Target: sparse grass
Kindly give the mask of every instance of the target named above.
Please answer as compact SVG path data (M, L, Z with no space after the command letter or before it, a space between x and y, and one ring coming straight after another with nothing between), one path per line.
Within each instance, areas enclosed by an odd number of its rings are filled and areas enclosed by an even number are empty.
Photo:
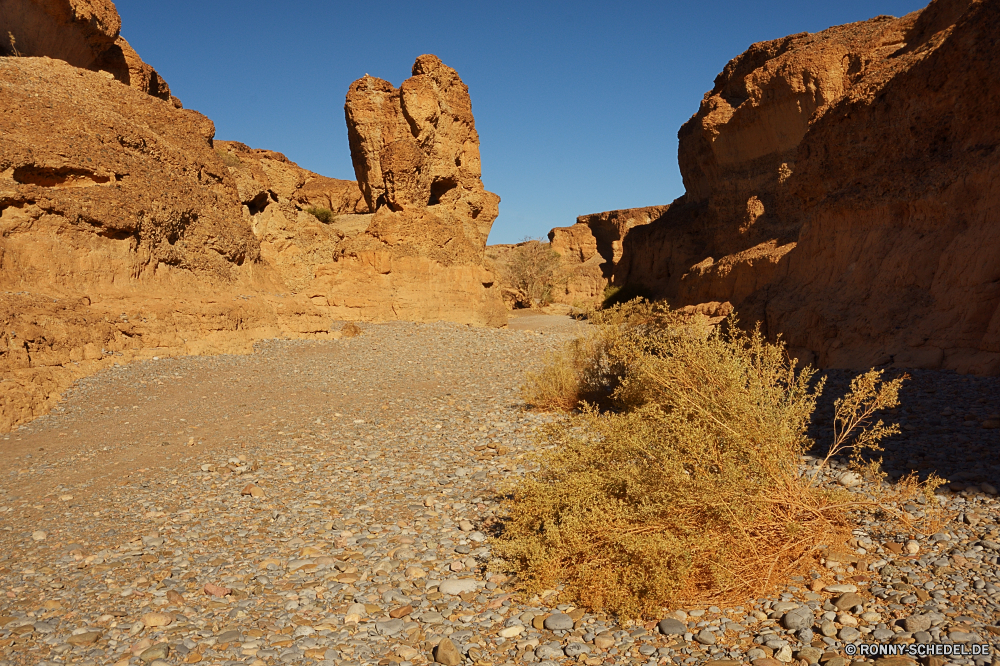
M219 157L225 166L235 168L240 168L243 164L239 157L233 153L216 147L216 152Z
M615 305L623 304L638 298L652 300L652 296L647 289L635 285L629 284L623 286L609 284L604 291L604 296L601 307L605 308L609 308Z
M8 40L9 44L10 54L15 57L19 57L21 56L20 52L16 49L16 41L15 37L11 31L8 31Z
M324 224L328 224L332 223L335 217L335 213L329 208L312 206L305 209L305 211L315 217Z
M796 370L781 344L769 344L758 331L742 332L731 317L727 326L710 331L700 318L687 318L662 306L636 301L594 314L595 331L552 357L540 372L530 375L523 391L532 405L565 410L580 406L583 412L550 425L540 436L539 470L506 489L502 531L494 542L495 568L516 574L525 592L534 593L562 581L566 600L628 617L657 617L663 608L690 601L740 601L762 594L794 570L806 567L820 545L841 545L850 535L851 511L865 505L855 494L819 487L800 473L801 457L813 444L805 432L825 381L816 381L813 368ZM877 411L897 404L902 377L888 382L874 370L855 381L849 394L837 404L837 437L831 454L875 448L894 429L871 421ZM580 401L588 398L608 409L604 411Z

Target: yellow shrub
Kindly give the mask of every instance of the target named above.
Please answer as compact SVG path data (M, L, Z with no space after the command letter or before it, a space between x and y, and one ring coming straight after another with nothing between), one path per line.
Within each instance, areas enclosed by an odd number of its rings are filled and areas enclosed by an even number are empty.
M780 580L819 544L836 544L849 536L848 510L854 497L843 491L824 491L799 474L801 457L812 444L805 431L824 381L813 383L814 369L796 370L781 344L769 344L758 331L747 333L732 325L710 332L707 327L658 305L634 302L596 314L594 332L551 358L545 368L530 376L523 390L533 405L566 409L582 405L582 413L549 426L541 435L540 470L506 489L502 532L494 542L495 568L517 575L527 593L565 582L567 598L627 617L657 616L665 606L698 599L733 600L759 595ZM880 425L863 431L875 409L895 405L900 379L883 385L879 373L869 374L865 395L853 394L843 408L842 446L854 434L867 447L892 430ZM588 398L609 408L602 412L582 401Z

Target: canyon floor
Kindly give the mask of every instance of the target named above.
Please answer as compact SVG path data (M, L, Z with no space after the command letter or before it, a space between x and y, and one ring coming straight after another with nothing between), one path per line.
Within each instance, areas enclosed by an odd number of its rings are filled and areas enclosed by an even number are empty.
M448 324L363 324L361 336L328 342L268 341L246 356L164 358L116 367L79 382L57 410L0 438L0 665L79 664L351 664L484 663L603 664L786 663L796 659L843 666L855 642L1000 648L1000 583L998 573L1000 431L994 428L1000 379L916 371L902 392L901 433L886 448L887 469L937 471L954 482L928 502L897 507L913 523L907 530L865 518L846 553L828 553L812 572L743 607L685 607L659 623L633 624L559 603L549 594L527 599L511 594L509 581L484 569L498 486L529 471L534 429L556 417L526 411L517 388L525 372L584 326L566 317L529 314L501 331ZM822 412L850 376L833 372ZM969 654L932 663L990 663L996 657ZM836 483L842 468L824 474L825 483Z

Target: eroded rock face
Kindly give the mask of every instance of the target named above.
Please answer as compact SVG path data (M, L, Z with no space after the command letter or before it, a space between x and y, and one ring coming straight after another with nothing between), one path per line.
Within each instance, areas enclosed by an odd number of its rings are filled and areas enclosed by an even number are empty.
M995 3L937 0L922 11L899 18L885 17L757 44L727 65L696 115L680 129L679 161L687 192L655 223L633 230L624 241L624 252L612 280L637 285L681 305L709 302L732 302L745 321L764 320L770 335L782 334L799 356L828 366L859 367L882 363L1000 373L1000 223L997 218L997 123L983 114L997 102L1000 86L986 64L997 57L998 8Z
M485 243L498 212L499 197L485 190L481 180L479 145L468 90L455 71L432 55L422 55L414 62L413 75L397 89L387 81L367 76L352 83L344 106L357 182L371 213L363 233L347 234L338 247L335 263L315 269L317 277L325 277L329 288L316 287L314 301L325 300L336 309L360 309L362 318L444 319L489 325L504 325L507 317L493 276L484 266Z
M286 289L279 274L261 258L261 245L243 215L236 183L211 141L215 128L209 119L121 84L103 73L76 68L58 59L0 57L0 86L4 113L0 113L0 262L0 378L0 431L45 412L72 381L109 363L146 355L247 350L259 337L315 335L330 331L330 320L300 296L273 297Z
M412 76L397 89L386 81L368 76L353 82L348 93L345 109L352 156L358 181L370 210L377 214L386 207L385 213L428 209L454 227L455 235L462 235L470 244L483 246L498 212L499 196L485 191L482 183L478 136L475 127L468 89L454 70L432 55L422 55L415 61Z
M0 55L15 55L27 57L47 57L62 60L75 67L108 72L119 81L156 97L166 100L171 100L169 87L154 69L144 62L120 34L121 20L112 0L0 0Z
M548 235L552 249L562 257L562 277L555 291L555 302L573 305L585 305L601 301L616 266L622 255L622 242L632 228L648 224L666 214L670 206L652 206L642 208L617 210L581 216L573 226L553 228Z

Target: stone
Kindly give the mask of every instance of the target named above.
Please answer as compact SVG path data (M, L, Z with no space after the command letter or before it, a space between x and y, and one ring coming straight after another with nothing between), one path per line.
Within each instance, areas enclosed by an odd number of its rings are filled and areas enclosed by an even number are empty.
M799 650L795 653L795 658L799 660L803 660L810 664L814 664L819 663L822 651L813 647L806 647Z
M380 634L389 635L395 635L402 631L404 627L404 623L402 619L389 619L391 620L380 621L376 622L376 629Z
M535 651L535 655L540 661L549 660L559 660L566 656L563 650L558 643L552 643L540 645Z
M855 642L860 638L861 632L854 627L843 626L838 633L838 638L846 643Z
M169 590L166 594L166 598L171 604L175 605L180 606L184 605L185 601L182 594L175 590Z
M525 629L523 625L512 625L514 626L505 627L501 629L498 633L500 637L509 639L520 635Z
M577 659L581 655L586 655L590 653L590 647L584 643L578 642L569 642L563 650L566 657Z
M852 584L835 584L833 585L828 585L822 588L826 592L834 594L856 593L858 590L857 586Z
M438 588L441 593L456 596L465 593L474 591L478 589L478 585L475 579L450 579L442 581L439 585Z
M596 648L603 650L609 649L615 645L616 641L612 635L607 633L596 635L593 642Z
M563 613L556 613L548 616L544 621L544 628L551 631L564 630L573 630L574 622L570 616Z
M414 610L412 605L407 604L407 605L402 606L392 609L389 613L390 618L396 619L397 618L401 618L411 614Z
M88 646L94 644L102 635L100 631L88 631L81 633L72 635L66 640L70 645L79 646Z
M364 604L356 603L352 603L345 614L344 620L345 624L350 623L356 623L367 616L368 612Z
M781 619L782 626L791 631L796 631L811 627L814 621L812 610L806 606L800 606L800 607L790 610L783 615Z
M780 662L784 663L788 663L792 661L792 651L790 646L785 645L775 651L774 655L774 659Z
M459 523L459 527L461 531L466 532L471 532L474 528L474 524L467 520L461 520Z
M143 614L141 621L145 627L155 628L169 626L173 621L173 616L165 613L153 612Z
M144 650L139 656L140 660L148 664L159 660L168 658L170 651L169 645L165 643L158 643Z
M687 627L684 623L677 619L668 617L661 620L657 625L661 634L669 636L682 635L687 632Z
M41 530L37 530L32 532L31 536L32 540L37 541L43 541L47 538L47 533Z
M912 633L920 632L929 630L932 624L932 618L924 613L907 617L903 621L904 628L907 632Z
M265 498L266 494L263 489L258 486L254 484L248 484L241 490L241 495L246 496L250 496L254 498Z
M694 636L696 641L704 645L713 645L717 643L717 638L715 634L707 629L703 629Z
M864 598L856 593L848 592L837 597L833 602L834 606L841 610L848 610L856 606L864 604Z
M838 484L844 487L851 488L860 485L862 481L861 477L855 472L849 471L840 475L837 480Z
M231 589L209 582L204 585L203 591L208 595L221 598L231 594Z
M456 666L463 661L462 655L450 638L444 637L434 649L433 654L434 660L438 663L444 664L446 666Z

